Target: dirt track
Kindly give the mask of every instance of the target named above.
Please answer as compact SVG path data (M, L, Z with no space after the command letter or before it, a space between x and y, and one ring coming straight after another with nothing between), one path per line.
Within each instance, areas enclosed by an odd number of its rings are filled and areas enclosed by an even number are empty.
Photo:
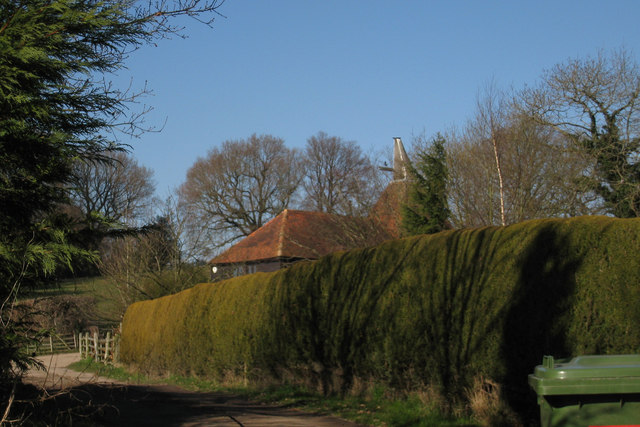
M71 387L89 383L94 384L116 384L116 381L106 378L99 377L91 373L83 373L67 369L69 365L80 360L79 353L61 354L41 356L36 358L42 362L46 370L31 369L27 374L25 381L43 388L51 389L52 388L59 389Z
M58 389L65 388L89 398L93 404L105 404L97 425L130 426L321 426L357 426L357 424L331 417L313 414L306 414L296 410L279 406L249 402L233 395L220 393L204 393L188 391L175 386L165 385L128 385L90 374L71 371L65 367L80 359L77 354L46 356L41 358L48 371L30 371L26 378L27 382L49 389Z

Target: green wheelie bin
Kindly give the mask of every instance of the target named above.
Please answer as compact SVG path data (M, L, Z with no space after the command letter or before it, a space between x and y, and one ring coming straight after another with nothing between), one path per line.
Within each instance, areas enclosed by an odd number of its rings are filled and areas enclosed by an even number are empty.
M536 367L533 374L529 375L529 384L537 393L542 427L632 426L640 427L640 355L608 355L606 356L584 356L554 361L553 356L544 356L542 365Z

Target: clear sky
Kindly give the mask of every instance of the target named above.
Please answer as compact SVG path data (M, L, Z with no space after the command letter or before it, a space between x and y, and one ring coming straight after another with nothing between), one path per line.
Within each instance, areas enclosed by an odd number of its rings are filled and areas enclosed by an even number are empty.
M408 146L412 136L423 132L428 136L461 124L472 115L478 91L493 79L501 89L534 84L544 70L568 59L596 54L599 49L609 50L624 47L638 58L640 54L640 0L510 1L457 0L443 1L315 0L226 0L212 29L193 21L185 21L187 39L164 40L135 52L118 78L140 88L146 81L155 94L142 100L155 109L147 117L148 124L160 127L167 121L161 133L150 133L129 142L139 163L154 170L158 196L163 197L185 180L187 170L195 161L224 140L245 138L254 133L282 137L288 147L303 147L307 138L321 131L357 142L367 152L392 152L392 137L400 135Z

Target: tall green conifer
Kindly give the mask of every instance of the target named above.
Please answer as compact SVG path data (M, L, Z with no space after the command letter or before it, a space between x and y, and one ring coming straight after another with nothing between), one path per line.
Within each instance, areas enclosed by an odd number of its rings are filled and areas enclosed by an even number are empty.
M410 178L407 203L403 207L402 227L406 235L425 234L435 233L445 229L450 213L447 198L447 184L448 174L446 162L445 140L443 136L438 133L432 140L428 148L418 151L416 161L409 166Z
M17 326L12 308L22 287L41 279L78 256L93 256L68 243L69 220L59 213L59 206L67 201L66 187L72 172L71 165L76 160L107 161L106 153L127 148L114 139L114 130L136 135L139 130L139 113L131 112L128 107L136 95L113 87L105 76L123 67L126 57L140 45L173 32L168 19L178 15L200 16L217 8L219 0L178 0L140 8L137 2L125 0L5 0L0 2L0 402L5 396L8 379L14 371L11 366L24 369L30 360L22 351L24 336Z

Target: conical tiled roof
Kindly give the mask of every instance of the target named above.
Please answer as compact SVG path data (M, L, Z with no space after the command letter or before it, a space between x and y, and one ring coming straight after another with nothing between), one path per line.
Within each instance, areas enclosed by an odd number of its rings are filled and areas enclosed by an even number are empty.
M392 181L385 189L376 203L371 210L370 217L380 227L392 238L400 238L402 235L401 229L402 217L402 206L407 202L408 186L408 181L404 180Z

